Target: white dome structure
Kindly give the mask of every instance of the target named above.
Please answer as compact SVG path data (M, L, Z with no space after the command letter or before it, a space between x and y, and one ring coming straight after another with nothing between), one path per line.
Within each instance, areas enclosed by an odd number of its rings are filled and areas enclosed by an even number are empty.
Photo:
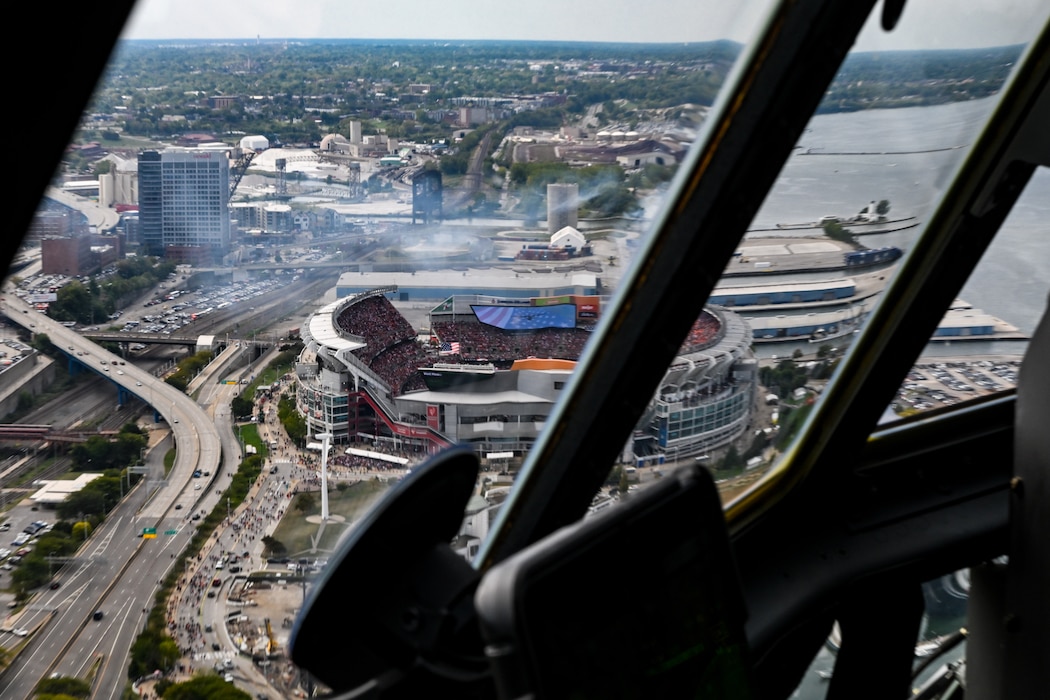
M251 135L243 137L240 141L240 149L256 151L256 152L263 151L269 148L269 143L267 137L260 135Z

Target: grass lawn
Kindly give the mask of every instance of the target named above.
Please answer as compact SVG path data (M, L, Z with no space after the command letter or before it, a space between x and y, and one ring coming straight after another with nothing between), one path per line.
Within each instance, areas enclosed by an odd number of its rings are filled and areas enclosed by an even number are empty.
M254 446L259 454L265 458L269 452L268 446L263 442L258 433L257 425L253 423L239 424L240 434L245 444Z
M344 517L346 522L329 522L325 527L323 535L314 551L312 538L317 536L319 524L306 520L309 515L320 515L321 501L319 492L309 492L314 505L302 514L296 507L296 503L305 494L300 494L293 499L273 536L285 545L288 556L292 557L331 553L341 537L353 523L363 515L374 501L392 485L378 480L369 480L350 484L345 490L331 489L329 495L329 512Z

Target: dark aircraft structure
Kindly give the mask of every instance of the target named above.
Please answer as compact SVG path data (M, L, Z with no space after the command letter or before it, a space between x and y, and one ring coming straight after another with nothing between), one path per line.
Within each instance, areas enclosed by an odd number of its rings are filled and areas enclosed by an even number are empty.
M389 494L343 544L295 622L291 657L339 697L602 698L674 697L789 698L837 621L842 639L827 690L828 698L910 697L924 581L961 569L972 568L964 683L943 677L921 697L984 699L1045 697L1050 691L1050 318L1046 311L1030 344L1015 390L883 425L879 418L1038 167L1050 167L1050 26L1044 24L1007 81L997 107L884 295L780 467L723 511L708 473L700 466L680 470L602 517L581 520L624 444L871 12L891 31L905 0L801 0L776 3L761 35L740 60L656 223L645 257L625 280L564 398L532 452L477 559L469 565L449 549L479 468L471 452L456 448L433 458ZM42 92L23 75L12 94L36 94L53 123L41 156L37 144L15 143L14 162L40 165L21 176L13 229L23 232L101 71L121 22L96 10L75 26L49 25L50 45L83 48L69 90ZM116 2L108 11L126 13L132 3ZM369 599L367 612L343 601Z

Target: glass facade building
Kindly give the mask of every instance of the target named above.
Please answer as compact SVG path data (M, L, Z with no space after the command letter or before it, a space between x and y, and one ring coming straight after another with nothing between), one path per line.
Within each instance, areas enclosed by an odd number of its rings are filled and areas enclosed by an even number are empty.
M230 220L228 211L229 189L229 161L225 150L169 149L162 151L147 151L140 154L138 164L141 238L144 254L176 258L181 262L215 261L227 252L230 242Z

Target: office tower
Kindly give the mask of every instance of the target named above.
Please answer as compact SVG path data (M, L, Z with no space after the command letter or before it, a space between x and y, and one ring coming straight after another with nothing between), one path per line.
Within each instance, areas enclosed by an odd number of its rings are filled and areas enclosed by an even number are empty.
M138 163L141 240L144 254L162 256L173 261L197 264L216 262L228 251L230 240L230 224L228 210L229 188L229 160L224 150L169 149L164 151L146 151L140 154Z

